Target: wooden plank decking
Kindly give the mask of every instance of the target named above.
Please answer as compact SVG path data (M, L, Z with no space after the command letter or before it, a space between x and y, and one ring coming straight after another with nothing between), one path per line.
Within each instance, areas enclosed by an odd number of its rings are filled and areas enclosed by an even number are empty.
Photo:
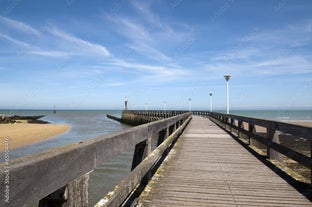
M189 125L145 189L138 201L138 206L299 206L312 206L311 202L298 192L240 145L226 133L209 120L194 115Z

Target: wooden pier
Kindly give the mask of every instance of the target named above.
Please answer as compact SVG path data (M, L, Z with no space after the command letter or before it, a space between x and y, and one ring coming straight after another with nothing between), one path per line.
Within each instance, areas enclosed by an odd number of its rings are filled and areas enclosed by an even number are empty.
M240 145L229 135L208 119L196 116L193 116L193 118L183 134L178 141L154 176L146 187L139 199L138 206L299 206L312 206L312 203L256 158Z
M288 159L292 159L305 168L309 174L312 168L312 128L279 122L227 114L213 113L201 111L188 112L184 111L127 111L122 115L133 121L139 121L145 124L119 132L93 138L69 145L48 150L35 155L27 156L5 163L0 163L0 180L10 180L0 185L0 191L5 192L9 189L9 200L0 200L0 206L27 206L37 203L43 207L55 206L60 207L89 206L88 197L88 181L90 172L113 157L129 149L134 147L134 154L131 168L128 175L113 189L97 203L95 207L112 206L301 206L312 206L311 199L311 181L301 182L285 180L285 176L278 170L268 164L282 155ZM287 135L290 140L300 138L296 145L303 145L300 150L279 141L280 135ZM265 152L257 157L249 151L255 146ZM157 147L153 150L152 139L156 139ZM263 128L261 132L257 131L259 127Z

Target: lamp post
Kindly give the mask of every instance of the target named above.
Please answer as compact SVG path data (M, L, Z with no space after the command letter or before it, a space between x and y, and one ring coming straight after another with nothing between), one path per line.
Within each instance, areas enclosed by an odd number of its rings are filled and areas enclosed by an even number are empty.
M212 112L212 95L214 94L210 93L209 92L210 98L210 112Z
M230 79L231 75L227 74L225 75L224 76L224 77L226 81L226 109L228 115L229 113L229 83L228 83Z
M128 102L128 98L126 96L124 100L125 106L125 110L129 109L128 108L127 106Z
M189 110L191 113L191 100L193 99L189 98Z

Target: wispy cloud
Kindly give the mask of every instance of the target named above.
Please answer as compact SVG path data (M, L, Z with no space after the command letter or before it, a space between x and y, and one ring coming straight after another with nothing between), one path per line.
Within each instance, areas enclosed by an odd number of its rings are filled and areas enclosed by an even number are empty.
M74 45L70 45L76 49L78 48L79 49L78 53L82 53L86 54L89 52L91 52L94 56L94 54L107 57L111 55L107 48L106 47L96 43L93 43L89 41L81 39L63 31L54 27L51 27L47 28L48 33L49 32L53 35Z
M137 52L141 54L143 54L148 56L152 59L159 61L166 61L164 62L172 61L172 58L163 53L156 49L142 42L140 43L135 43L137 44L132 43L128 45L128 47Z
M0 33L0 38L4 39L20 47L28 49L31 49L32 47L31 45L23 41L18 40L8 35Z
M11 19L6 17L0 16L0 22L5 24L11 27L24 33L31 34L31 35L40 36L40 32L36 29L28 25L23 22Z
M132 21L126 18L117 18L116 21L118 23L124 27L123 31L124 30L129 32L125 33L126 37L127 37L131 40L135 41L136 42L144 41L145 42L151 42L153 38L150 32L151 32L150 29L145 27L138 22Z
M25 42L20 40L18 40L8 35L0 33L0 39L3 39L8 41L21 48L22 48L22 52L24 53L41 56L48 57L58 58L61 57L66 57L70 54L61 51L45 50L42 49L38 47Z
M268 75L276 75L303 74L312 73L312 72L311 68L312 64L311 60L309 60L302 56L289 56L285 57L281 57L277 59L268 59L263 61L255 62L254 64L250 64L250 68L257 68L258 73L260 73Z
M312 73L312 62L304 48L312 44L312 30L309 29L311 21L306 21L308 22L293 24L289 24L273 30L255 29L248 33L233 41L229 47L220 51L216 51L210 56L209 63L205 64L205 69L211 71L220 71L225 72L231 68L236 68L238 71L230 71L235 74L243 76L252 76L263 75L270 76L291 74L296 75Z
M110 63L111 65L123 68L138 70L146 72L158 73L167 74L169 75L175 73L173 72L178 70L171 70L166 68L162 66L154 65L144 64L133 62L126 61L121 59L113 59Z
M163 25L159 17L154 14L150 9L151 5L151 2L145 1L147 2L135 1L131 1L132 5L136 10L138 12L143 16L146 18L143 18L151 24L158 27L162 27Z
M106 85L112 87L116 87L125 85L125 82L120 82L116 81L114 82L110 82Z
M213 79L216 77L222 77L224 73L229 73L238 78L240 77L245 79L248 77L271 76L282 76L297 75L312 74L311 65L312 67L312 61L305 57L301 56L284 56L286 57L274 58L268 58L268 57L260 59L254 58L250 59L247 61L239 61L235 62L223 61L219 61L211 62L199 65L199 70L207 71L205 72L210 75L206 79Z
M133 16L118 16L116 15L112 16L108 14L106 16L108 20L116 25L117 31L129 41L129 43L125 45L133 50L137 54L151 60L157 61L163 64L167 62L167 63L172 61L174 55L172 51L174 51L190 39L191 34L189 25L188 27L180 23L176 23L170 26L166 21L162 21L162 19L151 10L152 4L151 2L144 2L132 1L131 4L134 9L135 15Z
M60 51L46 50L39 49L35 50L32 50L27 53L41 56L56 58L60 58L69 57L70 55L70 54L66 52Z
M266 43L266 45L276 46L287 45L292 45L297 46L304 45L312 41L312 20L307 21L293 24L283 25L285 26L267 30L255 28L249 33L239 38L238 42L251 43L255 44L257 43L260 45Z

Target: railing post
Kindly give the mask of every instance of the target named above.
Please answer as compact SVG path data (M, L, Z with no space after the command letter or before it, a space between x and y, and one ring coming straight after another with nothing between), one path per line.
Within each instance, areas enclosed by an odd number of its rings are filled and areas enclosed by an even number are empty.
M251 135L255 133L256 133L255 126L249 123L248 124L249 131L248 129L249 133L248 134L248 145L252 144L251 143Z
M89 172L74 180L69 183L65 186L61 188L49 195L39 201L39 207L76 207L74 206L88 207L89 205L88 201L89 201L88 197L89 177L90 172Z
M243 123L242 121L238 121L238 131L237 135L238 133L238 138L240 138L242 133L243 132L241 132L243 128L244 128Z
M311 176L310 180L311 178L310 183L310 189L312 192L312 140L310 140L310 178Z
M274 142L278 144L280 144L279 135L279 133L280 132L276 131L274 127L270 125L267 129L267 158L269 159L273 159L278 161L282 163L283 162L281 157L279 153L274 150L270 147L272 142Z
M88 173L78 178L71 182L67 185L68 192L68 196L66 205L63 207L73 207L78 206L87 207L89 206L88 199L88 192L89 178L89 174L91 173Z
M232 118L230 118L230 131L231 133L233 129L234 119Z
M270 147L271 144L275 133L275 129L271 126L267 128L267 145L266 143L267 147L267 157L269 160L271 156Z

